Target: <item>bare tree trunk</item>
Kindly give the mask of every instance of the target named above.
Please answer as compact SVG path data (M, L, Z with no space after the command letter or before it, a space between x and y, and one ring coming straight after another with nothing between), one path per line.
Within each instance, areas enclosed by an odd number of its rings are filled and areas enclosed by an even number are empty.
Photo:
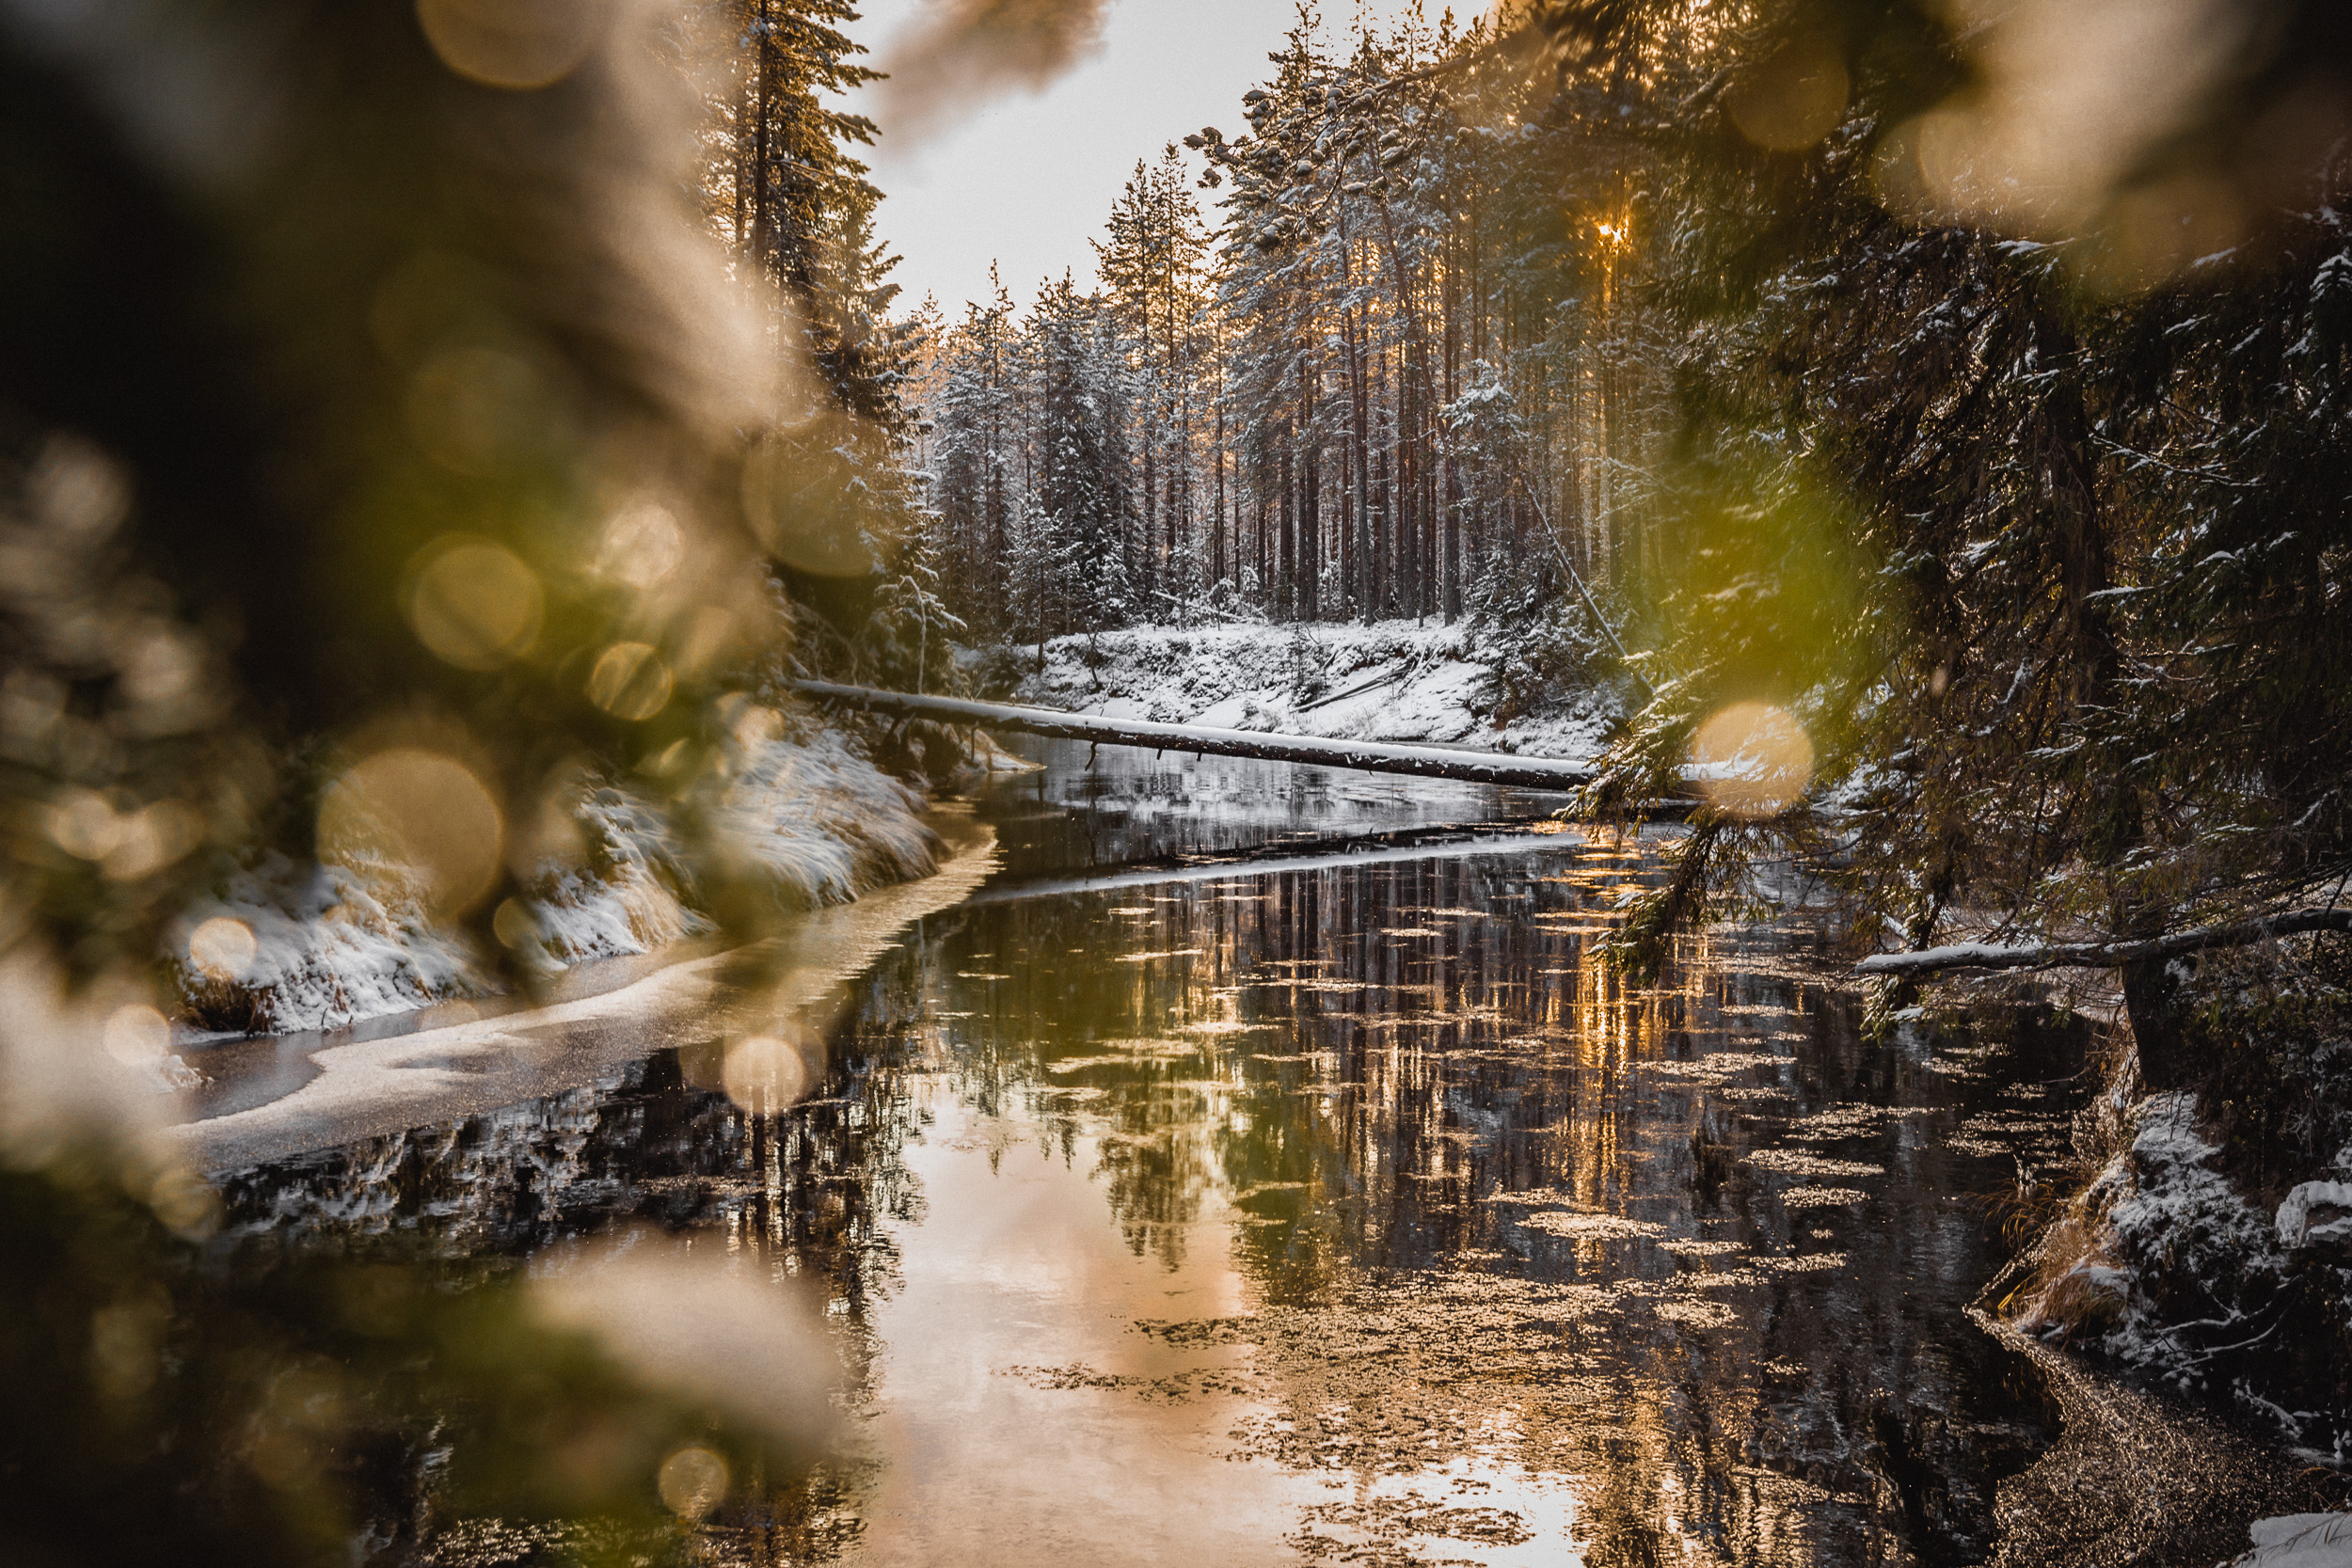
M1279 531L1279 545L1280 586L1276 597L1279 614L1286 619L1295 619L1295 504L1294 432L1285 430L1280 458Z
M1315 394L1319 377L1311 354L1302 357L1300 365L1301 421L1304 442L1299 535L1299 618L1309 621L1320 620L1321 521L1318 416Z

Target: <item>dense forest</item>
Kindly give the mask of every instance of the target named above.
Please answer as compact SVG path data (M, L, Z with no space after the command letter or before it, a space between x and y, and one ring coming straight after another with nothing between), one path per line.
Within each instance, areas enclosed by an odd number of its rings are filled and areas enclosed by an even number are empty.
M1097 244L1098 293L1049 279L1025 317L1003 290L950 324L924 319L925 463L945 553L986 626L1018 637L1201 614L1295 620L1533 615L1575 570L1603 580L1641 549L1634 502L1663 426L1664 356L1642 346L1656 324L1620 292L1632 260L1632 175L1641 152L1613 124L1596 141L1582 126L1595 104L1571 105L1545 157L1531 156L1542 93L1494 57L1486 29L1359 34L1336 56L1318 24L1303 19L1240 107L1249 131L1232 140L1212 125L1174 142L1135 169ZM1564 136L1580 142L1566 191L1555 164Z
M1663 5L1542 10L1531 20L1330 39L1305 18L1242 104L1246 135L1203 127L1137 166L1098 242L1099 293L1051 280L1025 315L1001 291L951 324L915 317L928 549L951 565L960 615L1013 640L1197 615L1295 620L1476 616L1507 637L1556 621L1606 650L1572 584L1589 583L1636 655L1615 673L1641 696L1614 755L1613 790L1655 789L1708 712L1741 699L1785 705L1806 728L1822 782L1842 781L1870 908L1924 945L1957 898L1997 912L2003 929L2160 932L2333 886L2352 864L2341 636L2345 290L2341 26L2309 7L2172 87L2173 105L2063 155L2049 148L2104 87L2088 56L2080 103L2031 95L2066 29L1972 45L1910 7ZM2043 164L1995 179L1994 161L2033 138ZM1691 873L1734 837L1729 827L1694 840ZM2106 40L2123 51L2156 36L2150 18Z

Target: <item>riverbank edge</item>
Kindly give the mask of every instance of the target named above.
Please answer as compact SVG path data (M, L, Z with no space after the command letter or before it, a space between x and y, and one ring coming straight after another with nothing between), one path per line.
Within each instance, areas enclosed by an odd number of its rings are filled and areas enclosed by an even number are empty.
M222 1117L183 1117L163 1130L176 1155L213 1174L245 1168L582 1087L611 1068L757 1022L789 1017L801 1038L820 1044L841 992L920 920L951 910L973 895L998 868L995 835L966 802L950 802L925 814L946 851L935 872L789 917L774 936L748 947L684 957L610 990L554 1003L358 1040L291 1043L310 1071L286 1093Z

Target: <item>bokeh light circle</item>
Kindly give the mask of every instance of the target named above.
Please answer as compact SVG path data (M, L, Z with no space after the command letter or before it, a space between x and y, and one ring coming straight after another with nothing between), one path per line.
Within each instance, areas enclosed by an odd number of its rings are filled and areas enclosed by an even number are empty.
M685 557L684 538L675 517L667 508L648 500L624 508L609 519L602 532L599 564L605 574L630 587L643 591L657 587L675 574Z
M550 86L575 71L599 41L609 23L609 8L599 0L418 0L417 12L421 30L437 55L452 71L484 85L513 90L530 90Z
M530 649L536 640L544 619L544 594L535 572L512 552L489 541L458 538L439 541L421 551L411 568L404 607L415 635L438 657L460 668L485 672L502 667Z
M171 1032L168 1021L154 1007L138 1003L116 1008L102 1026L101 1043L111 1057L129 1067L159 1060L168 1050Z
M723 1069L723 1090L739 1108L753 1115L774 1115L791 1107L806 1090L812 1077L804 1053L792 1041L770 1034L740 1037L728 1043Z
M373 877L417 878L428 906L443 916L463 913L490 891L500 873L504 823L492 795L469 768L451 757L417 748L393 748L371 755L343 773L322 796L316 836L320 859Z
M658 1489L663 1503L675 1513L690 1520L699 1520L714 1511L725 1497L730 1482L729 1469L723 1458L709 1449L697 1447L679 1449L663 1462L658 1476Z
M654 648L643 642L624 641L608 648L599 657L590 675L587 688L591 701L615 717L633 722L652 718L669 704L675 684L667 665Z
M1690 749L1698 784L1714 809L1747 821L1773 816L1796 804L1811 783L1814 756L1811 742L1799 721L1784 708L1762 703L1733 704L1709 717L1694 732Z
M206 920L192 933L187 946L191 963L208 978L221 983L242 979L251 969L258 956L259 942L250 927L241 920L224 916Z

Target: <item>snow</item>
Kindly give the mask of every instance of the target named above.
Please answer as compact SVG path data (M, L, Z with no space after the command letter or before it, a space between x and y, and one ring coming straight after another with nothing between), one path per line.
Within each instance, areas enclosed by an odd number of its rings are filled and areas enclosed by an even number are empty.
M1188 627L1148 626L1048 642L1044 668L1023 680L1018 700L1104 717L1351 740L1438 743L1584 762L1598 752L1617 708L1612 696L1595 691L1561 692L1548 712L1503 714L1499 652L1482 646L1474 626L1394 621L1280 627L1239 623Z
M492 990L488 967L469 938L432 918L421 881L397 865L306 865L270 855L237 872L176 921L170 938L193 1023L181 1037L322 1030ZM728 872L766 881L781 911L843 903L882 885L929 875L936 866L937 837L922 822L923 799L856 752L839 734L812 726L799 734L745 732L730 747L727 777L707 815ZM693 903L694 886L672 821L660 805L615 783L589 780L571 812L580 842L537 865L523 912L534 959L552 971L593 959L650 954L713 927ZM207 920L240 921L255 938L255 957L234 979L206 978L185 958L191 934Z
M2116 1359L2184 1392L2233 1394L2246 1407L2276 1421L2286 1438L2301 1445L2328 1434L2309 1430L2310 1413L2285 1411L2242 1374L2242 1355L2276 1329L2277 1316L2268 1309L2288 1270L2278 1224L2268 1209L2249 1201L2217 1165L2223 1150L2200 1133L2194 1095L2170 1091L2142 1098L2125 1115L2132 1142L2096 1179L2085 1199L2090 1212L2106 1212L2098 1266L2118 1268L2121 1275L2102 1273L2098 1283L2121 1294L2109 1329L2099 1342Z
M2200 1136L2195 1126L2196 1099L2187 1092L2170 1092L2148 1097L2135 1108L2133 1119L2137 1131L2125 1160L2132 1190L2116 1203L2109 1219L2127 1260L2159 1260L2199 1281L2235 1281L2252 1270L2275 1270L2279 1262L2273 1224L2212 1166L2222 1150ZM2118 1345L2156 1362L2166 1358L2153 1339L2144 1345ZM2127 1316L2124 1338L2163 1332L2153 1323L2137 1324Z
M936 867L937 838L921 820L923 798L851 751L837 732L819 730L800 740L771 740L747 749L716 818L723 847L773 881L783 900L805 907L846 902L881 885L925 876Z
M665 965L616 990L370 1039L322 1042L303 1054L312 1075L274 1084L272 1096L243 1109L179 1125L167 1133L174 1152L203 1170L232 1170L473 1116L585 1087L619 1064L639 1061L656 1048L773 1028L790 1019L797 1037L823 1040L850 994L839 983L861 973L897 941L909 924L966 898L997 867L993 832L966 814L940 813L944 862L936 874L779 920L777 962L748 989L734 955L717 954Z
M2022 952L2031 952L2035 949L1994 943L1955 943L1916 951L1872 955L1856 964L1856 972L1864 975L1905 972L1913 968L1978 966L1999 968Z
M320 1027L423 1006L439 998L480 990L478 958L464 936L437 927L426 911L421 889L371 866L368 876L342 865L298 864L273 853L233 875L216 896L191 907L173 928L174 948L183 955L195 927L219 917L241 922L256 939L256 956L232 984L208 979L182 959L182 988L202 1023L230 1033L281 1032Z
M2352 1513L2309 1513L2272 1517L2249 1525L2249 1537L2254 1549L2233 1560L2226 1568L2352 1568Z
M2289 1193L2277 1211L2276 1227L2280 1246L2290 1249L2340 1244L2352 1241L2352 1183L2317 1180L2299 1184ZM2330 1209L2344 1212L2313 1225L2312 1210Z

